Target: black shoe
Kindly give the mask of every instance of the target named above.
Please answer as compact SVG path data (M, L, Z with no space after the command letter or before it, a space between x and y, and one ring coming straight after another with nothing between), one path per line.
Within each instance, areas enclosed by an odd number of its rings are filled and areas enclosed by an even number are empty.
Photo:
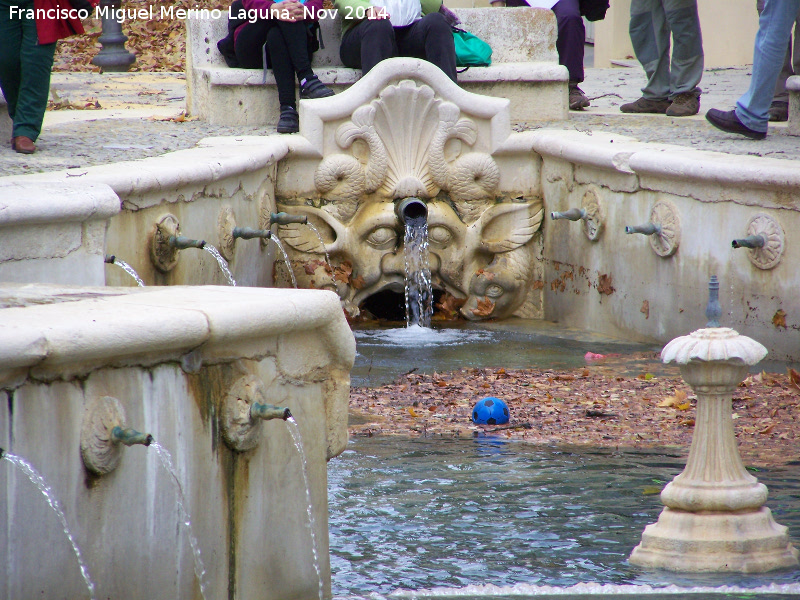
M301 99L313 99L333 96L334 92L319 80L316 75L312 75L303 82L300 88L300 95Z
M706 118L712 125L721 130L727 132L742 135L752 139L760 140L766 138L766 132L761 132L753 130L745 126L738 118L733 110L725 112L717 109L710 109L706 114Z
M299 131L299 116L297 110L293 107L286 105L281 107L281 111L279 120L277 126L277 133L295 133Z

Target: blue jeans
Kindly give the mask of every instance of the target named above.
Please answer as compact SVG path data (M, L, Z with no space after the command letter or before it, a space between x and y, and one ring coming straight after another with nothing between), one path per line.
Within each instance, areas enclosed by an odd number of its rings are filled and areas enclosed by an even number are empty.
M769 117L768 111L772 102L775 85L783 65L792 29L800 7L800 0L767 0L759 20L759 28L755 40L753 68L749 90L737 100L735 111L737 118L748 128L755 131L767 132Z

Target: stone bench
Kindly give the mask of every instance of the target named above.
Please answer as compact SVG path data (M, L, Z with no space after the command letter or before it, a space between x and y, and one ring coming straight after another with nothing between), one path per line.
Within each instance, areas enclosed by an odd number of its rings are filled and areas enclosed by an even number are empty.
M555 43L557 35L556 21L552 11L532 8L454 9L462 22L461 27L487 41L493 48L492 66L486 67L472 67L459 75L459 84L470 92L508 98L511 103L511 120L515 122L566 119L568 113L567 70L559 65ZM215 44L227 34L227 12L219 19L192 18L187 20L187 112L214 125L240 126L251 125L274 125L278 120L279 108L275 78L269 70L265 83L261 70L228 68ZM341 36L341 17L321 19L320 24L324 48L314 54L312 65L319 78L338 93L361 78L361 71L344 67L339 57L339 47Z
M789 114L787 131L792 135L796 135L800 136L800 74L787 78L786 88L789 93Z

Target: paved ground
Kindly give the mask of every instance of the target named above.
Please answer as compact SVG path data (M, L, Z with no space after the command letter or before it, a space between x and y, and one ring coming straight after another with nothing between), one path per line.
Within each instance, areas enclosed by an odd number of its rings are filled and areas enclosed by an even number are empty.
M185 78L182 74L166 73L99 74L95 73L54 73L52 80L53 102L69 108L48 111L36 154L29 156L15 154L5 142L0 146L0 176L96 165L157 155L173 150L188 148L206 136L274 133L270 127L237 128L215 127L202 122L182 119L185 96ZM708 70L702 81L701 115L687 118L670 118L659 115L624 115L618 110L619 105L637 98L644 83L644 73L639 67L632 68L588 69L583 89L590 98L597 98L587 111L571 113L569 120L524 126L519 128L570 128L608 131L627 135L645 141L669 142L701 149L800 160L800 138L787 135L785 124L772 125L767 140L753 141L717 131L706 123L702 115L710 107L729 109L749 84L749 69L739 68Z

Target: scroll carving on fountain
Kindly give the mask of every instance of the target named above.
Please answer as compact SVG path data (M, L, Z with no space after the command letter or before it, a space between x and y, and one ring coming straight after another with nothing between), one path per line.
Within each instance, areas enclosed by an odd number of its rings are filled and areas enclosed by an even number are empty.
M500 190L501 169L492 153L492 130L497 120L473 112L438 91L453 85L449 80L439 85L414 79L395 78L353 109L331 129L325 146L336 150L325 154L314 172L314 183L319 200L279 199L278 210L306 215L325 243L325 249L315 234L302 224L281 225L278 235L290 250L300 286L334 289L341 296L345 309L355 317L363 301L382 290L404 291L403 225L395 211L395 203L411 196L427 203L428 250L433 288L451 295L463 304L461 314L470 319L509 317L525 303L532 285L535 235L539 231L543 213L542 199L525 190ZM457 90L457 98L469 101L500 101ZM334 267L334 274L326 266L323 253L326 248ZM336 98L344 102L347 91Z

